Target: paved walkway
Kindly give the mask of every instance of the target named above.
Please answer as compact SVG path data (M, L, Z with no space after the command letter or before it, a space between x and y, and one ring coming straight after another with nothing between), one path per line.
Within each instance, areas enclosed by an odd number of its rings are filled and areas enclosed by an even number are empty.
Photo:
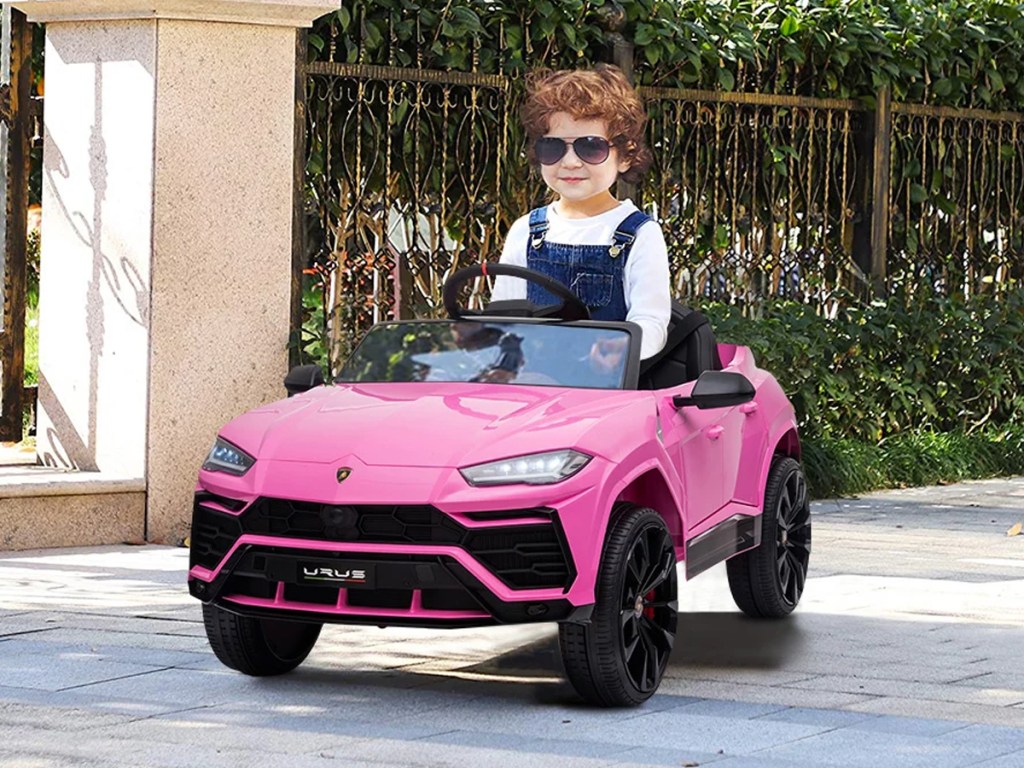
M449 631L327 627L309 660L296 673L275 679L251 679L221 667L207 647L196 603L184 591L185 549L131 546L0 554L0 768L218 766L292 768L344 766L687 766L896 766L1022 768L1024 761L1024 536L1007 537L1007 529L1024 518L1024 478L874 494L858 500L816 503L811 577L802 607L789 621L765 623L744 619L733 606L721 566L684 585L678 647L659 695L636 710L600 711L579 706L561 676L552 625Z

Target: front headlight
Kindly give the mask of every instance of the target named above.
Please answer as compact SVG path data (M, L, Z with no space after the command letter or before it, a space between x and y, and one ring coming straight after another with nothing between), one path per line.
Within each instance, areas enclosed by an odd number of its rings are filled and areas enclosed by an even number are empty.
M559 482L573 475L585 466L592 457L573 450L567 449L558 451L527 455L461 468L460 472L469 484L476 486L515 484L550 484Z
M240 449L219 437L218 437L201 468L210 471L219 471L238 476L244 475L255 463L255 459Z

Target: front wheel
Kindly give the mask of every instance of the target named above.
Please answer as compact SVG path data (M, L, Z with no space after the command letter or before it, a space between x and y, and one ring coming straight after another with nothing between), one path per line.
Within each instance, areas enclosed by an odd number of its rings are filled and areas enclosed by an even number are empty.
M674 643L677 621L677 582L674 544L664 521L654 510L628 505L618 507L606 540L597 583L596 600L590 625L563 623L559 629L560 648L568 679L579 695L589 703L601 706L635 706L646 700L658 689Z
M727 573L731 592L737 605L744 613L756 618L780 618L789 615L799 603L806 581L811 545L811 521L806 481L800 464L792 458L777 455L772 461L766 485L763 512L758 523L761 527L761 542L756 548L735 556L727 561Z
M251 676L271 676L290 672L303 662L315 644L321 630L322 624L240 616L213 604L203 604L204 625L209 643L217 658L226 666Z

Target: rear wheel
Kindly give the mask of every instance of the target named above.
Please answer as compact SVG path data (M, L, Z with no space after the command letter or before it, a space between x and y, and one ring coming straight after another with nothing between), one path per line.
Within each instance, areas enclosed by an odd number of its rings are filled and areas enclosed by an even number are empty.
M675 551L671 536L663 520L654 510L627 505L618 508L605 543L596 593L596 600L590 624L562 623L559 632L561 652L568 679L581 697L590 703L602 706L634 706L646 700L658 689L674 643L677 623L677 584Z
M811 523L806 481L800 464L792 458L777 455L773 460L766 485L765 502L761 520L761 543L754 549L736 556L727 561L728 580L733 597L738 607L748 615L759 618L779 618L789 615L798 604L806 582L811 544Z
M209 643L217 658L225 665L248 675L259 676L279 675L293 670L303 662L315 644L321 630L322 624L239 616L213 604L203 604L204 624Z

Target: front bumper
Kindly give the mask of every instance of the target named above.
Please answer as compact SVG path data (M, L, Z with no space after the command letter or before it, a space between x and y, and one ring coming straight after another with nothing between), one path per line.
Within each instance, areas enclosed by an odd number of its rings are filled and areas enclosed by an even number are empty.
M449 515L430 505L339 505L260 497L250 503L202 491L194 499L189 586L193 596L245 615L282 617L321 622L454 627L538 621L586 621L592 606L569 598L578 573L557 511L547 507L471 512ZM372 574L371 584L308 578L304 574L322 569L329 574L343 574L355 569Z

